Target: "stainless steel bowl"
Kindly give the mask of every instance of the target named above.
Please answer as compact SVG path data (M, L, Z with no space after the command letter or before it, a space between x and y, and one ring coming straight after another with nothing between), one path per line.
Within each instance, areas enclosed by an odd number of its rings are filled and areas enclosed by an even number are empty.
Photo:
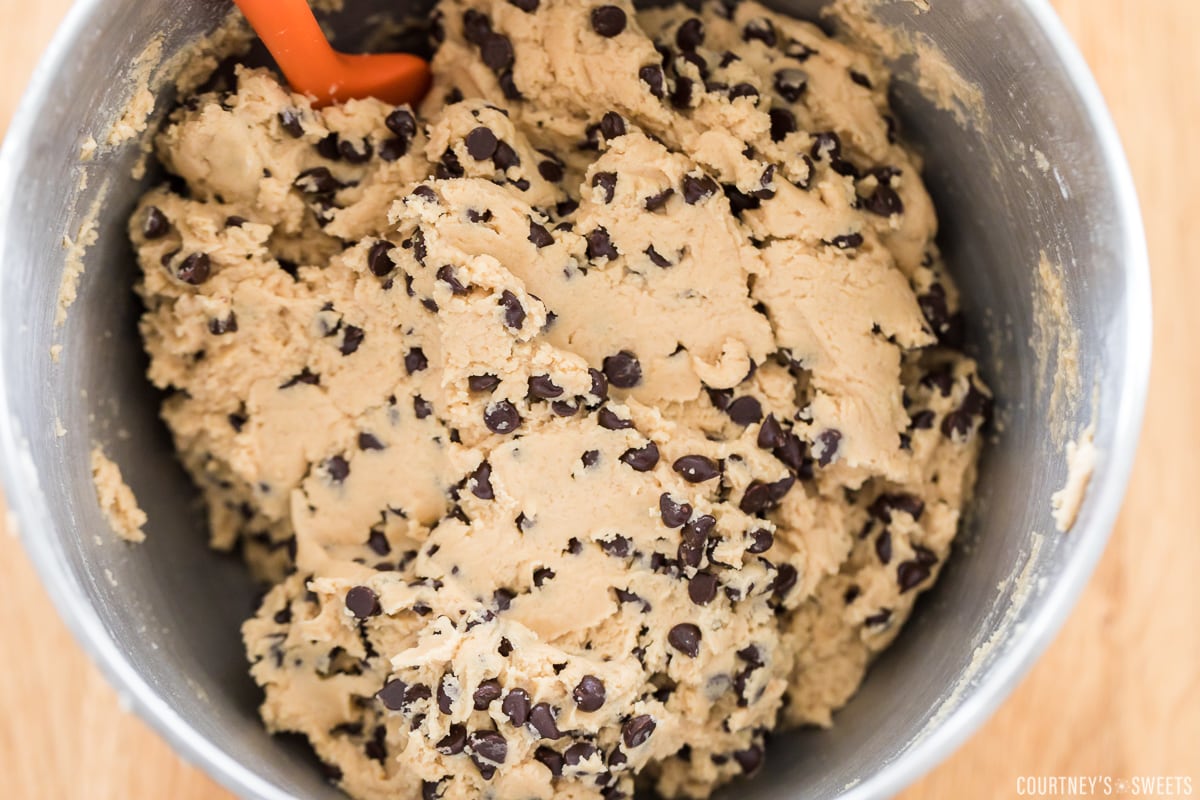
M889 796L945 758L995 709L1058 631L1099 558L1121 502L1141 421L1151 351L1148 267L1134 188L1113 126L1083 61L1044 0L938 0L933 11L918 15L910 2L896 2L881 11L888 24L927 35L944 50L953 66L982 89L990 124L964 128L903 83L895 94L907 133L928 156L927 179L941 212L943 248L964 292L973 342L1007 421L982 466L974 516L940 582L830 731L801 731L775 737L765 774L735 790L741 798ZM82 166L77 158L84 135L104 131L131 91L122 76L152 37L160 33L168 56L214 26L226 9L221 3L180 0L79 0L38 69L0 155L0 455L13 520L61 615L130 705L187 757L233 791L251 798L332 797L300 743L268 737L255 714L259 696L247 673L237 628L253 607L253 591L237 561L208 551L196 493L174 459L136 335L135 264L123 231L126 217L147 182L128 179L138 148L127 145ZM1036 265L1042 252L1058 264L1079 336L1082 386L1097 388L1096 443L1102 454L1076 527L1068 536L1054 533L1049 495L1065 480L1066 462L1048 427L1049 392L1040 386L1031 348ZM88 452L99 441L121 466L149 515L148 541L137 548L116 542L100 514L90 478ZM107 175L113 184L97 215L99 240L88 252L78 300L61 330L53 322L64 258L63 235L73 235ZM1068 409L1068 429L1079 430L1092 418L1088 398ZM811 17L821 2L779 1L776 8ZM1042 172L1021 144L1037 147L1052 167ZM60 364L49 356L54 342L63 346ZM163 90L159 110L172 100Z

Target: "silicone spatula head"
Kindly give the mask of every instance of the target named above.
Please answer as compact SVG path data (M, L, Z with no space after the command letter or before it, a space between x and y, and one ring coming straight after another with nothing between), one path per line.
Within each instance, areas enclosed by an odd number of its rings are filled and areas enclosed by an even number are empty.
M295 92L312 96L319 107L352 99L374 97L394 105L418 103L429 88L430 72L428 63L420 57L404 53L357 55L343 54L334 50L325 37L306 0L234 0L237 5L268 49Z

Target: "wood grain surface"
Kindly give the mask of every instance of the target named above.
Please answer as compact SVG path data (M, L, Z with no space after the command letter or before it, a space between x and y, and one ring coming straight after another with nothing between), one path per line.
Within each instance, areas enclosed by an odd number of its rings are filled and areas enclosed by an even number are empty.
M1017 777L1032 775L1190 775L1194 793L1200 796L1200 533L1196 510L1200 505L1200 315L1191 305L1200 299L1200 136L1200 94L1194 86L1200 71L1200 0L1053 0L1093 68L1115 116L1135 174L1149 233L1155 304L1155 356L1146 425L1130 491L1113 539L1081 602L1054 644L1003 707L963 748L901 796L907 800L953 797L1017 797ZM0 618L0 798L217 800L230 797L198 770L185 764L141 722L120 709L115 696L75 644L55 614L15 538L0 535L0 586L9 599ZM67 0L0 0L0 128L6 127L37 58L69 4Z

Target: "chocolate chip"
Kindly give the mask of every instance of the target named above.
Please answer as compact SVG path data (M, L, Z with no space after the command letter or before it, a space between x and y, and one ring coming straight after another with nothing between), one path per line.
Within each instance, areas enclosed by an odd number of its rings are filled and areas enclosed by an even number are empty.
M593 188L601 188L604 193L605 203L611 203L614 199L617 180L617 175L613 172L598 172L593 176L591 184Z
M864 619L864 624L871 627L876 627L885 625L891 620L891 610L885 608L873 615L869 616Z
M603 362L603 372L610 384L619 388L631 388L638 385L642 379L642 371L640 362L633 352L622 350L616 354L605 358Z
M390 163L397 161L407 153L408 147L408 142L399 137L389 137L380 144L379 153L381 160Z
M775 47L777 40L776 32L774 26L770 20L761 16L747 22L742 31L742 39L747 42L757 40L762 42L768 47Z
M498 169L505 171L512 167L519 166L521 162L519 157L515 150L507 143L503 141L499 141L496 145L494 155L492 156L493 162ZM523 190L528 188L528 184L526 184Z
M657 252L652 244L646 248L645 253L650 260L652 264L661 268L668 268L674 265L672 262Z
M769 112L771 138L773 142L781 142L790 134L798 130L798 125L795 116L790 110L782 108L773 108Z
M663 523L668 528L677 528L683 526L691 516L693 509L687 502L676 502L668 492L660 495L660 511Z
M625 558L631 553L631 541L626 537L619 534L615 534L609 539L605 539L598 542L603 552L607 555L617 558Z
M347 324L343 329L343 339L339 349L343 356L347 356L352 354L357 351L365 336L363 329L357 326Z
M861 246L864 242L864 238L861 233L849 233L851 234L840 235L833 238L829 244L836 248L841 250L854 249Z
M692 17L682 23L677 29L675 41L680 50L687 52L695 51L705 40L705 31L702 21L698 18Z
M443 755L450 756L456 755L462 752L465 748L467 737L467 732L465 726L461 724L452 724L446 736L436 744L435 749ZM449 710L443 710L443 713L449 713Z
M912 415L910 425L911 429L918 430L928 429L932 427L936 417L936 413L931 410L922 410Z
M494 491L490 481L491 473L492 469L490 463L485 460L481 462L470 476L470 486L472 494L481 499L486 500L490 500L494 499Z
M425 184L421 184L414 188L411 194L412 197L418 198L431 203L438 204L438 199L437 194L431 186ZM417 234L421 236L420 245L424 249L423 235L419 230ZM424 255L422 254L418 260L423 261Z
M579 709L586 712L594 712L603 706L606 698L606 691L604 683L597 677L592 675L585 675L575 687L572 696Z
M770 530L759 528L748 533L753 542L746 548L748 553L759 554L766 552L773 546L774 536Z
M656 727L656 721L649 714L641 714L626 721L622 727L622 738L626 748L634 748L643 744L650 738Z
M863 207L874 214L885 217L903 213L904 207L899 195L889 186L880 183L871 195L863 200Z
M514 726L519 727L523 726L528 719L531 707L530 695L523 689L518 688L510 691L506 696L502 704L502 710L508 717Z
M689 581L688 588L689 597L693 603L701 606L706 605L714 599L717 593L718 581L716 576L707 572L699 572Z
M618 459L640 473L652 470L659 460L659 451L657 445L651 441L641 448L633 448L626 450Z
M468 154L477 161L490 160L495 153L498 141L494 133L488 128L480 126L471 130L464 139L467 148Z
M817 444L820 448L821 452L817 460L819 465L823 467L829 466L837 456L842 436L841 432L835 429L827 429L817 436Z
M721 471L720 466L713 460L701 455L686 455L676 460L672 466L674 470L690 483L700 483L710 480L719 476Z
M627 20L625 11L617 6L605 5L593 9L591 13L591 24L593 29L598 35L608 38L615 37L625 30Z
M742 82L735 85L729 89L729 98L731 101L742 97L759 98L759 93L756 87L748 83Z
M455 677L450 673L446 673L439 682L436 695L438 709L444 714L451 714L452 700L446 688L447 679Z
M294 138L301 138L304 134L299 111L293 108L288 108L279 112L277 116L280 124L284 131Z
M394 134L407 142L415 135L417 129L415 117L408 109L398 108L389 114L385 120L386 127Z
M849 76L854 83L867 89L872 89L873 87L871 82L867 76L852 69L849 72Z
M146 215L142 228L143 237L149 240L153 240L161 238L167 234L171 228L170 222L160 209L154 206L149 206Z
M756 442L758 447L767 450L772 450L781 446L784 442L784 432L780 424L772 413L766 417L761 426L758 433Z
M512 66L514 59L514 51L511 41L504 35L495 32L485 35L480 45L481 60L494 72L498 74Z
M453 295L460 296L467 294L469 290L457 277L454 268L448 264L438 268L436 275L437 279L446 284L450 289Z
M900 563L897 570L898 583L902 593L912 590L929 577L930 571L928 566L915 560L910 560Z
M960 409L951 412L944 417L941 427L942 432L948 439L959 441L965 440L973 430L974 422L970 414Z
M345 602L346 606L356 618L361 620L380 613L380 608L378 602L378 597L374 591L364 586L354 586L346 593Z
M564 754L566 764L570 766L576 766L580 763L594 756L598 751L595 745L587 742L578 742L567 749Z
M307 367L303 367L301 372L295 375L279 387L283 390L299 384L316 385L320 385L320 376L311 372Z
M504 737L497 731L484 730L472 732L468 737L467 743L471 751L471 757L484 779L490 779L495 771L495 765L503 764L507 755L507 743Z
M682 183L684 200L687 204L693 205L716 194L719 187L713 179L705 175L686 175L683 179Z
M504 317L505 323L508 327L519 330L521 329L526 318L526 313L517 296L507 289L502 292L499 302L500 306L504 309Z
M198 285L206 282L210 275L211 263L208 255L203 253L193 253L183 260L178 267L176 274L179 280L190 285Z
M795 103L804 95L808 84L808 76L803 71L795 69L783 69L775 72L773 85L776 92L786 101L790 103ZM827 140L818 139L818 143L824 143L825 149L832 149L834 144L840 149L840 143L836 142L828 145ZM813 157L819 157L821 150L818 144L814 144ZM817 134L817 136L835 136L832 134Z
M538 171L541 177L548 182L555 183L562 181L564 174L564 170L562 165L552 160L544 160L538 163Z
M605 113L601 119L599 130L604 139L609 140L625 135L627 131L625 122L621 115L616 112L610 111Z
M304 171L299 174L293 185L307 194L314 195L332 194L343 186L334 176L327 167L316 167Z
M611 240L609 232L601 225L589 233L586 238L587 242L586 252L589 259L595 261L601 259L614 259L618 256L618 252Z
M562 735L557 726L553 709L546 703L539 703L533 707L529 715L530 722L543 739L558 740Z
M405 704L405 697L408 686L402 681L397 679L393 679L386 682L384 686L376 693L375 697L380 700L387 709L394 711L398 711L402 709Z
M511 433L521 426L522 420L516 408L508 400L501 400L488 406L484 414L484 421L487 428L494 433L504 435Z
M698 657L701 637L701 632L697 625L689 623L681 623L672 627L668 633L668 643L678 651L692 658Z
M471 392L492 392L500 384L500 380L497 376L488 374L482 375L473 375L468 377L468 387Z
M759 422L762 418L762 409L761 404L754 396L743 396L731 402L725 410L732 420L738 425L747 426Z
M563 773L564 760L562 755L550 748L545 746L539 746L534 753L534 758L548 768L554 777L561 777Z
M597 403L602 402L608 398L608 380L604 373L594 368L589 368L589 376L591 380L591 385L589 390L589 394L596 398Z
M229 333L236 332L238 329L236 314L231 311L225 318L214 318L209 320L208 327L211 334L216 335L223 335Z
M357 164L367 163L373 155L374 151L369 139L362 139L357 147L353 143L348 140L342 140L339 144L339 152L342 158L350 163Z
M887 523L892 522L892 510L901 511L910 515L914 521L919 521L924 509L925 504L920 498L908 493L884 493L877 497L868 508L868 512L875 518Z
M744 773L748 775L754 773L761 768L764 758L764 754L761 747L754 745L747 749L733 752L733 759L738 763Z
M333 161L337 161L341 159L339 135L336 133L330 133L319 141L315 147L319 155L328 160Z
M647 211L654 212L663 208L667 202L676 192L673 188L669 187L664 190L653 195L646 197L644 201L644 207ZM653 249L652 245L649 249Z
M694 82L690 78L682 77L678 77L675 83L675 88L671 96L672 105L680 109L688 108L692 103Z
M553 236L549 233L545 227L531 219L530 220L530 232L527 239L539 249L552 245L554 242Z
M475 710L483 711L488 709L490 703L497 699L499 699L502 693L502 687L498 680L494 679L489 679L480 683L473 695L473 702Z
M884 529L875 540L875 549L878 559L882 564L887 565L891 560L893 551L891 535L889 529Z
M798 570L792 565L786 562L778 565L776 577L772 583L772 591L781 598L786 596L795 586L798 581Z
M742 499L739 504L739 508L745 513L753 515L763 512L771 506L771 493L770 486L760 481L753 481L744 491Z
M390 256L395 247L390 241L380 240L373 245L369 251L367 261L369 270L378 277L385 277L396 267Z
M662 67L658 65L646 65L639 68L638 75L640 80L648 85L650 93L656 98L662 99L664 95L665 78Z
M599 409L597 416L597 421L600 426L606 429L611 430L631 429L635 426L631 420L623 419L610 409L606 407Z
M378 556L387 556L391 551L391 547L385 535L380 531L376 530L372 530L368 537L367 544Z
M412 348L405 356L404 361L406 370L409 375L425 370L428 366L428 360L421 347Z
M528 383L528 395L533 398L549 400L561 396L564 390L559 386L554 383L548 375L537 375L529 378Z

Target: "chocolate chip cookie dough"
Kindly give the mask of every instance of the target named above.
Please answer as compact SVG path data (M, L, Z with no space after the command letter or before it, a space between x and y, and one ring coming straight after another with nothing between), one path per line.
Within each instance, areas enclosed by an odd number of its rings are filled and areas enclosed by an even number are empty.
M435 89L418 110L362 101L316 111L266 71L240 68L234 82L185 100L156 142L171 181L146 195L131 221L147 310L141 324L153 383L171 392L162 412L208 504L213 546L242 549L257 577L274 584L244 631L253 676L266 692L262 715L270 729L307 735L332 779L355 798L628 798L637 786L694 798L763 765L765 738L778 727L825 725L854 692L873 656L889 644L947 556L971 483L991 396L958 346L957 296L933 243L937 221L914 154L898 142L886 99L889 75L865 55L753 3L645 11L575 0L443 0L436 13Z

